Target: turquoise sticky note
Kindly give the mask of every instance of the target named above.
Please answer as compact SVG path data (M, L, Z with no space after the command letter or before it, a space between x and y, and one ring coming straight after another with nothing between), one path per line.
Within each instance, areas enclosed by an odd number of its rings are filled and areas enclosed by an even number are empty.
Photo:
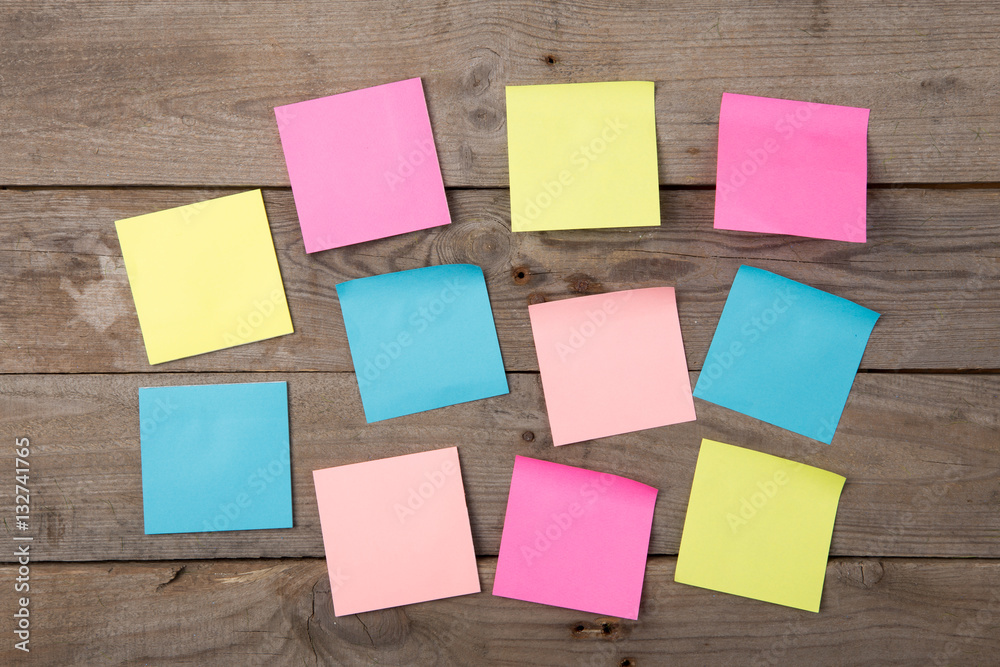
M832 441L868 340L879 314L847 300L760 269L742 266L736 275L694 392L694 396L828 444Z
M145 534L181 533L275 528L289 528L293 526L292 510L287 384L283 382L139 388L139 409L144 522Z
M508 393L508 387L483 272L478 266L458 264L422 268L347 281L336 286L367 422L372 422Z

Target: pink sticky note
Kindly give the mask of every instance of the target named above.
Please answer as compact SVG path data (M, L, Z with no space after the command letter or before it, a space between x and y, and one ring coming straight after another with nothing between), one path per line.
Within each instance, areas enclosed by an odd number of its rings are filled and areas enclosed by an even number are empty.
M554 445L560 445L692 420L696 418L673 287L658 287L601 294L530 305L529 313Z
M759 232L855 242L866 242L867 138L869 109L724 93L720 109L715 222L715 229Z
M622 618L637 619L657 489L619 476L518 456L515 460L493 591L494 595Z
M451 223L421 80L416 78L277 107L275 113L306 251L310 253Z
M339 616L479 592L480 586L457 448L443 449L318 470L313 472L335 614Z

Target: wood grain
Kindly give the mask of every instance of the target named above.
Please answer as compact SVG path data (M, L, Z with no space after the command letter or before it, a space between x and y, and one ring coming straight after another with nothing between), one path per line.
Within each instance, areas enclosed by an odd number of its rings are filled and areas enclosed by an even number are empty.
M422 75L446 185L502 187L507 181L504 85L635 79L655 81L661 182L681 185L714 183L719 102L724 91L870 107L870 180L881 183L1000 181L1000 117L997 113L1000 7L985 2L857 3L846 0L775 2L714 2L538 3L527 0L457 0L429 3L375 2L187 2L155 0L128 3L7 0L0 18L0 115L5 121L0 137L0 185L288 185L272 110L274 106Z
M1000 648L1000 562L923 559L831 559L819 615L674 583L674 558L654 556L647 564L639 621L623 620L491 596L496 559L480 558L480 594L337 618L333 616L325 561L309 559L45 564L33 569L31 655L23 655L6 642L0 651L3 664L116 665L234 664L247 665L468 665L473 664L626 667L650 664L707 665L761 665L784 664L837 665L992 664ZM10 616L5 614L0 625L5 636L12 637ZM2 566L0 580L13 580L14 566Z
M705 402L695 401L699 420L555 449L552 445L537 374L511 374L509 395L366 425L354 377L347 373L247 374L0 375L0 443L27 436L32 444L33 530L36 560L113 560L322 556L323 550L311 470L454 445L458 445L477 553L494 556L498 551L514 455L521 454L623 475L659 488L650 549L653 554L676 554L700 440L707 437L804 462L847 476L831 547L834 555L1000 557L1000 377L983 375L863 374L858 377L833 443L827 446ZM268 381L289 382L294 529L144 536L137 403L139 386ZM12 496L3 495L0 513L13 515ZM0 561L11 561L12 551L0 553Z
M712 230L713 192L663 191L661 228L512 234L509 230L509 198L505 190L452 191L448 197L455 222L449 226L312 255L305 255L290 190L267 190L265 198L296 334L153 367L148 365L114 226L117 219L199 200L233 191L176 189L0 190L0 300L5 310L0 322L0 373L293 370L353 371L334 285L344 280L433 264L467 262L484 267L506 367L510 372L538 369L527 314L528 303L622 289L667 285L676 286L689 368L700 369L738 266L749 263L847 298L882 313L862 362L862 369L995 369L1000 355L1000 260L996 240L1000 235L1000 190L890 189L870 192L869 243L857 244Z
M849 0L552 2L513 0L231 2L0 0L0 443L32 439L31 655L13 649L12 602L0 602L0 664L200 665L453 664L551 665L994 664L1000 651L1000 195L1000 4L984 2L856 3ZM636 287L676 285L691 382L696 380L734 275L741 264L755 265L845 297L881 313L833 444L829 447L698 400L698 421L556 449L552 446L527 315L527 304ZM415 76L422 76L454 223L443 228L305 256L272 108L279 105ZM158 366L148 366L113 221L258 186L264 195L296 334ZM459 447L483 589L481 594L341 618L333 617L311 470L453 445ZM295 529L147 536L143 532L137 390L140 386L272 380L289 382ZM504 86L602 80L654 80L663 226L651 229L510 234ZM700 438L713 438L832 470L848 477L836 520L820 615L675 584L673 570ZM456 261L484 267L511 389L508 395L369 425L364 421L334 285L368 275ZM624 475L659 488L639 621L625 621L491 596L513 458L517 453ZM869 243L853 244L712 230L719 102L723 91L869 107ZM13 600L14 549L0 550L0 584ZM0 514L11 518L13 496L0 493Z

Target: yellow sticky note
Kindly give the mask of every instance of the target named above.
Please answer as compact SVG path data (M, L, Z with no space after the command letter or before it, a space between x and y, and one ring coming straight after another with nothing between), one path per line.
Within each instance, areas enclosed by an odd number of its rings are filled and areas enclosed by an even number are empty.
M845 478L831 472L766 454L710 440L703 439L696 467L675 573L677 582L805 610L818 612L837 507Z
M605 82L522 86L507 86L506 93L512 231L531 231L653 226L660 225L658 172L653 82Z
M292 333L293 329L260 189L117 221L116 227L150 365Z

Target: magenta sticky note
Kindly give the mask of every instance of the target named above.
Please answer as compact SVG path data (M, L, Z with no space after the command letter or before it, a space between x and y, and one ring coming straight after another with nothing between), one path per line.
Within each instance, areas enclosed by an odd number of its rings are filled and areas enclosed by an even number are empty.
M421 79L415 78L277 107L275 113L306 252L311 253L451 223Z
M759 232L855 242L866 242L867 134L870 109L724 93L720 108L715 221L715 229Z
M622 618L637 619L657 489L616 475L519 456L515 460L493 591L493 595Z
M656 287L585 296L530 305L529 313L554 445L560 445L694 420L696 416L673 287Z

